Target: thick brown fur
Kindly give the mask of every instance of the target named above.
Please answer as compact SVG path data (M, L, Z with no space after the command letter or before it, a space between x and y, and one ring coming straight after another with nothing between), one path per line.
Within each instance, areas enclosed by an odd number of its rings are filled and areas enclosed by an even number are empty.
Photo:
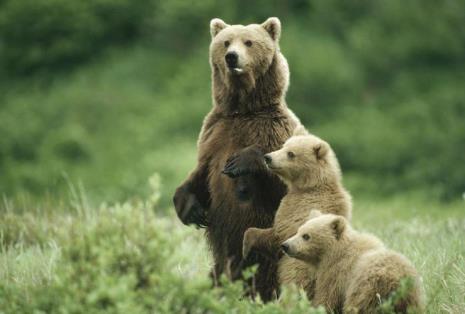
M268 154L268 165L271 172L275 173L287 184L288 192L282 200L275 217L273 227L266 229L250 228L245 233L243 247L243 255L247 256L252 249L270 257L277 257L281 243L294 235L302 224L307 221L311 211L315 209L325 213L331 213L343 216L350 219L352 206L350 194L344 188L342 184L342 177L339 165L335 155L328 143L313 135L308 134L302 127L294 131L296 135L287 140L282 149ZM309 265L298 260L285 256L279 260L278 276L280 284L294 284L305 289L309 297L313 297L313 286L314 278Z
M284 243L288 255L309 264L316 269L315 293L313 300L313 305L324 305L328 312L343 313L378 313L380 304L391 296L401 285L401 280L411 280L412 284L410 289L394 304L394 311L398 313L417 312L423 312L423 299L420 286L420 279L414 267L407 258L400 254L386 248L380 240L373 236L355 231L344 217L331 214L323 214L314 210L310 219L298 229L298 232Z
M210 62L212 70L212 84L213 108L204 120L198 143L198 164L184 183L175 191L174 202L178 216L186 224L195 224L206 227L206 234L213 256L215 265L212 274L214 280L224 273L232 279L239 279L244 268L258 263L259 267L255 278L255 287L264 301L272 299L276 294L277 284L276 275L277 267L276 262L253 253L242 262L242 241L245 230L250 227L267 228L271 226L277 208L286 191L285 185L274 175L268 172L263 162L263 154L278 149L289 138L296 127L300 126L300 122L287 107L284 98L288 87L289 73L287 63L279 49L280 21L275 18L271 18L261 25L255 24L246 26L236 25L231 26L218 19L211 20L212 41L210 48ZM225 61L225 55L232 50L238 54L238 63L236 69L229 68Z

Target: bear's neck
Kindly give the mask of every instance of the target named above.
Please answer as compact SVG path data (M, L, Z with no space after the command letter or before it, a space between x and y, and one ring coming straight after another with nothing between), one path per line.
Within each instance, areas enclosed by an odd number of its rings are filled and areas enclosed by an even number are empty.
M308 177L305 173L300 175L292 181L286 182L289 190L295 193L304 193L327 194L337 194L341 192L343 188L340 180L333 178L329 179L324 177L319 178L318 180L313 177Z
M349 226L346 226L346 230L342 234L340 239L328 249L326 253L321 257L322 264L330 265L343 260L346 264L349 260L349 259L356 260L359 256L364 254L369 251L372 251L384 248L384 244L374 236L356 231Z
M246 73L239 75L232 75L229 73L224 73L217 67L213 65L213 98L216 108L227 114L244 114L274 110L281 106L285 106L284 98L288 81L287 72L287 66L283 62L282 57L276 53L270 66L266 72L258 77L254 77L251 73Z
M325 265L330 268L335 264L343 260L347 260L347 258L353 255L351 251L351 247L353 246L353 230L349 230L348 232L346 231L342 234L340 239L327 248L326 252L320 257L320 261L321 265Z

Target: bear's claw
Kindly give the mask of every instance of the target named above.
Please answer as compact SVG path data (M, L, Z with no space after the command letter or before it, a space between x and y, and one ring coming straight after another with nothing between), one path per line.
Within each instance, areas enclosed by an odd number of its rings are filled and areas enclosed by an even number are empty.
M236 178L245 175L250 174L260 169L264 169L263 153L261 149L256 146L253 146L246 148L240 152L233 155L228 159L222 173L229 176L231 178Z
M238 155L234 155L228 159L226 164L222 172L223 174L227 175L232 178L236 178L243 175L247 174L247 170L240 166L240 156Z
M180 220L186 225L194 224L200 228L204 228L208 226L208 223L205 211L199 202L194 194L190 192L184 187L177 188L177 190L173 199L176 211Z

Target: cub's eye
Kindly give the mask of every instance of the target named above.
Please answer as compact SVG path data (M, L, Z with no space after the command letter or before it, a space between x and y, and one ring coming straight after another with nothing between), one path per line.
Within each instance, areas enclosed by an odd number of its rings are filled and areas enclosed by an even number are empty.
M304 234L303 236L302 234L302 238L306 241L307 241L311 238L310 237L308 234Z
M230 43L229 41L225 41L224 43L225 47L227 47L231 44Z
M295 157L295 153L291 151L290 150L287 154L288 158L293 159Z
M244 42L247 47L251 47L252 45L252 41L248 40L247 40Z

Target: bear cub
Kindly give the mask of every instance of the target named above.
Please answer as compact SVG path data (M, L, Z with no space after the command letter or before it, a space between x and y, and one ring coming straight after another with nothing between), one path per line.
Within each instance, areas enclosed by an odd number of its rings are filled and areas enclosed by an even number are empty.
M380 310L379 305L397 291L404 279L408 284L406 293L396 298L392 297L393 309L396 313L419 312L423 310L419 276L410 261L402 255L386 248L380 240L373 236L355 231L344 217L332 214L323 214L316 210L311 213L309 220L299 228L297 233L282 244L283 251L289 256L304 262L316 268L315 293L312 304L325 306L328 312L345 313L375 313Z
M267 229L251 228L247 229L244 235L243 246L243 258L247 257L252 250L276 260L279 256L281 243L296 233L298 228L307 220L312 209L317 209L325 213L330 213L343 216L350 220L351 214L351 197L342 184L342 177L339 165L335 154L328 143L317 137L308 133L303 127L299 127L294 132L293 136L287 140L281 149L265 155L265 162L269 170L278 176L287 185L288 191L282 200L275 216L273 227ZM278 284L294 284L305 289L309 297L312 297L313 278L309 266L304 263L284 255L279 261L278 268Z

